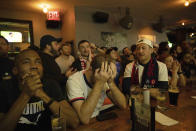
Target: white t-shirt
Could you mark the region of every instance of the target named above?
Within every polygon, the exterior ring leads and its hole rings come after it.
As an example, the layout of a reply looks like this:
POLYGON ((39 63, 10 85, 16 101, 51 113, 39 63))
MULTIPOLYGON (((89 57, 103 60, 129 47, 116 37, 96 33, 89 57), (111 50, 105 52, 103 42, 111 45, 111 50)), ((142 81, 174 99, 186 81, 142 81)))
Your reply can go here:
MULTIPOLYGON (((167 68, 165 64, 159 61, 157 61, 158 65, 158 70, 159 68, 158 74, 159 72, 158 77, 158 81, 164 82, 168 82, 168 73, 167 68)), ((135 62, 131 62, 133 63, 128 64, 125 69, 124 76, 124 78, 129 77, 131 77, 132 71, 133 66, 135 62)), ((138 63, 135 64, 136 68, 138 68, 139 79, 139 83, 141 84, 142 78, 144 67, 145 66, 143 66, 138 63)))
POLYGON ((65 73, 70 67, 75 60, 75 59, 71 54, 68 58, 61 55, 55 59, 56 62, 60 68, 61 72, 61 74, 65 74, 65 73))
MULTIPOLYGON (((92 86, 91 88, 90 86, 86 80, 85 76, 84 75, 84 71, 79 71, 81 72, 76 72, 76 73, 70 76, 67 82, 66 88, 67 90, 68 100, 69 98, 70 102, 73 102, 79 100, 86 100, 88 96, 92 90, 92 86)), ((102 105, 103 105, 104 100, 106 96, 106 92, 103 90, 101 94, 101 96, 97 104, 91 117, 94 117, 98 115, 102 105)), ((106 84, 105 87, 107 84, 106 82, 106 84)))

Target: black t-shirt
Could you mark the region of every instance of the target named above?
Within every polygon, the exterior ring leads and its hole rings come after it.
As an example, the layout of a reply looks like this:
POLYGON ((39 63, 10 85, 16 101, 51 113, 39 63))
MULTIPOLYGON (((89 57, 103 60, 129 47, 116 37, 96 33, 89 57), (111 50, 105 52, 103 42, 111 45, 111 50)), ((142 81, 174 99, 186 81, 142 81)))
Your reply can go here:
POLYGON ((73 68, 78 70, 76 71, 81 71, 82 69, 81 62, 79 58, 78 58, 73 62, 71 67, 73 67, 73 68))
POLYGON ((183 71, 185 76, 188 78, 190 78, 193 74, 195 77, 196 73, 196 65, 194 64, 187 64, 183 63, 182 66, 182 71, 183 71))
POLYGON ((12 69, 14 66, 14 62, 8 58, 6 57, 0 57, 0 81, 3 79, 7 76, 12 76, 12 69))
POLYGON ((44 77, 47 78, 55 80, 60 84, 61 88, 62 91, 64 96, 66 95, 65 90, 66 83, 67 79, 64 74, 63 76, 61 73, 61 71, 53 56, 47 54, 42 52, 39 52, 39 54, 42 60, 42 63, 44 71, 44 77))
POLYGON ((45 78, 49 78, 54 79, 59 82, 61 81, 61 72, 59 67, 55 61, 54 57, 45 53, 41 52, 39 52, 39 54, 42 60, 42 62, 44 69, 44 76, 45 78))
MULTIPOLYGON (((22 114, 17 123, 17 125, 15 131, 27 131, 44 130, 48 131, 52 130, 51 127, 51 118, 50 118, 52 114, 48 107, 45 107, 44 103, 41 99, 33 97, 29 100, 29 101, 24 109, 22 114)), ((1 102, 0 111, 2 113, 7 113, 11 107, 18 97, 19 97, 20 93, 18 86, 17 87, 18 84, 16 79, 12 79, 8 80, 5 80, 0 83, 0 104, 1 102)), ((47 95, 54 99, 54 100, 59 101, 64 100, 64 98, 59 86, 58 83, 57 83, 53 80, 43 79, 45 80, 42 80, 43 85, 43 89, 47 95)))

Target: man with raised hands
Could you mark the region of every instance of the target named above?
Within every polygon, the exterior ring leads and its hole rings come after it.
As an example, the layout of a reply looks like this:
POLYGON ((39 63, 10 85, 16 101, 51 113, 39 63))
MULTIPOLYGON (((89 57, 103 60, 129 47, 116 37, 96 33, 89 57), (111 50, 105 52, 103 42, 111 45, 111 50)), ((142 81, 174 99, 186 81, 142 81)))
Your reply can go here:
POLYGON ((76 111, 80 119, 80 120, 83 124, 87 124, 89 123, 91 118, 95 117, 98 115, 105 98, 107 94, 114 104, 118 105, 121 108, 125 109, 126 107, 126 99, 125 97, 117 87, 115 84, 114 79, 116 75, 116 67, 114 63, 110 62, 106 56, 102 55, 98 55, 93 58, 93 59, 91 63, 91 67, 87 70, 81 71, 76 73, 69 77, 68 81, 67 82, 67 89, 68 97, 73 107, 76 111))

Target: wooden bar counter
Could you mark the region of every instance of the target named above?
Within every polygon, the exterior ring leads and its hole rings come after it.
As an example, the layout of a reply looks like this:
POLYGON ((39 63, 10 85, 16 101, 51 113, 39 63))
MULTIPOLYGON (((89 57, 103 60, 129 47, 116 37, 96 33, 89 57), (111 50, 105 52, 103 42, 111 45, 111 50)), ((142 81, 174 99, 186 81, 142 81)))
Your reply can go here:
MULTIPOLYGON (((178 121, 179 121, 179 123, 173 126, 164 126, 160 124, 157 121, 155 127, 156 127, 156 131, 196 131, 196 99, 191 98, 191 96, 196 96, 196 88, 193 89, 189 88, 184 88, 186 89, 181 89, 181 93, 179 94, 178 105, 177 107, 173 107, 169 106, 169 109, 166 111, 162 112, 160 111, 162 113, 178 121)), ((95 119, 92 119, 89 125, 81 125, 76 129, 75 130, 67 129, 69 131, 129 131, 131 130, 131 126, 130 113, 129 109, 125 110, 116 109, 110 112, 115 112, 118 116, 119 117, 111 120, 107 120, 100 122, 95 119)), ((159 110, 156 109, 156 111, 159 111, 159 110)))

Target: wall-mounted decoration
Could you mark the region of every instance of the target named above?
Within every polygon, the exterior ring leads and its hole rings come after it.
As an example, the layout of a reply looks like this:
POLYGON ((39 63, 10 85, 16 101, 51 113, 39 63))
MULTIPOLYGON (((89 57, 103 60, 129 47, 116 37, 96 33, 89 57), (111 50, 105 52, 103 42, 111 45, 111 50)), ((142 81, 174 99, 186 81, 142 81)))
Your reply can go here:
POLYGON ((126 33, 121 33, 115 32, 117 33, 113 32, 101 32, 101 38, 103 42, 102 41, 102 46, 109 47, 118 47, 119 50, 121 50, 125 47, 127 46, 128 40, 127 42, 127 37, 126 33))
POLYGON ((94 22, 97 23, 107 23, 108 22, 109 14, 104 12, 103 12, 98 11, 94 13, 92 17, 94 22))
POLYGON ((59 11, 48 11, 47 16, 47 20, 51 20, 60 21, 60 15, 59 11))
POLYGON ((58 11, 48 11, 47 15, 46 26, 47 28, 54 29, 60 29, 62 25, 61 17, 60 16, 60 12, 58 11))
POLYGON ((128 8, 126 8, 126 12, 125 16, 121 19, 120 19, 119 23, 121 26, 122 27, 125 29, 130 30, 132 28, 133 24, 133 19, 131 15, 130 14, 130 9, 128 8))

